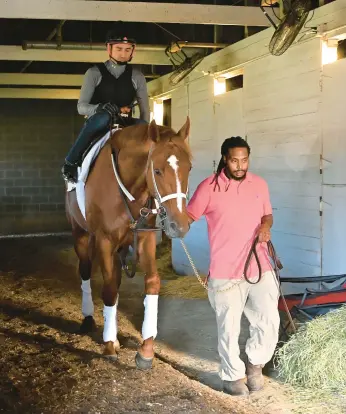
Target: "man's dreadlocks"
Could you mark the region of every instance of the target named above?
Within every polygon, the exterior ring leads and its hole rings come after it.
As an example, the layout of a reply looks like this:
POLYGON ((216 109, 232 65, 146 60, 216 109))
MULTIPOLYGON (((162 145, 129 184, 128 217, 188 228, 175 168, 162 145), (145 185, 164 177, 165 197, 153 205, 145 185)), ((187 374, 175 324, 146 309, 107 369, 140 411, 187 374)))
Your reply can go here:
POLYGON ((227 157, 230 149, 237 148, 247 148, 249 156, 250 154, 250 147, 246 141, 242 138, 240 136, 236 136, 236 137, 227 138, 223 143, 221 147, 221 158, 217 168, 217 170, 214 177, 212 182, 210 183, 213 184, 214 182, 214 192, 217 186, 220 192, 220 186, 218 180, 219 176, 224 168, 226 167, 226 163, 224 161, 224 156, 227 157))

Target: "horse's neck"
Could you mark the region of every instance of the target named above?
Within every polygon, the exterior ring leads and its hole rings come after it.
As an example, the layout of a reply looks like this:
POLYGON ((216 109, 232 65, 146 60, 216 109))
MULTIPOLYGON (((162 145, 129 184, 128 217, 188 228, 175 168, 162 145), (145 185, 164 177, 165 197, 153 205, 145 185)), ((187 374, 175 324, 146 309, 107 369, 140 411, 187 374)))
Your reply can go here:
POLYGON ((136 149, 129 147, 125 147, 120 150, 119 155, 119 159, 118 166, 121 179, 123 183, 129 192, 137 199, 143 196, 147 196, 148 190, 146 181, 146 177, 147 165, 149 149, 144 148, 142 149, 136 149))

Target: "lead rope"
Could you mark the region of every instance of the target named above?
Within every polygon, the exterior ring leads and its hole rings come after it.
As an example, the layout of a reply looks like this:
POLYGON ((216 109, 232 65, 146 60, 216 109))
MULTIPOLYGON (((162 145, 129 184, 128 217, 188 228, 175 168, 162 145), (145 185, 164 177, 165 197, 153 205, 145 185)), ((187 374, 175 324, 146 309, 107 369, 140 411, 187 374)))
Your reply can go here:
MULTIPOLYGON (((214 292, 215 293, 222 293, 230 290, 241 283, 245 280, 244 275, 242 275, 242 278, 235 281, 229 281, 226 285, 231 284, 227 288, 221 289, 212 289, 208 287, 207 283, 208 277, 204 282, 202 279, 188 251, 183 239, 180 239, 181 244, 186 255, 193 270, 194 274, 201 285, 205 290, 214 292)), ((285 308, 285 310, 291 326, 295 334, 297 331, 297 329, 289 310, 289 309, 281 288, 280 281, 279 271, 275 257, 276 257, 274 247, 272 247, 274 254, 274 271, 276 278, 277 286, 285 308)))
POLYGON ((183 240, 181 238, 180 240, 181 244, 186 255, 193 270, 194 274, 199 282, 205 290, 210 291, 212 291, 216 293, 219 293, 228 291, 233 288, 233 287, 238 285, 245 280, 243 275, 241 279, 237 279, 236 281, 231 281, 231 280, 226 283, 231 285, 224 289, 212 289, 208 287, 207 282, 207 277, 205 281, 203 281, 191 257, 183 240))

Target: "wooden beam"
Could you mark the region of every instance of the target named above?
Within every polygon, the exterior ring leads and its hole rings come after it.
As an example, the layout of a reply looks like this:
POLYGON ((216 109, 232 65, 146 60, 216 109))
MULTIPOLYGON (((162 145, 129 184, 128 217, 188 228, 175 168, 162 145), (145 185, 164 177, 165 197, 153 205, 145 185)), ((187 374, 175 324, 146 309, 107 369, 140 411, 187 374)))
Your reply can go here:
MULTIPOLYGON (((57 50, 43 49, 45 50, 35 49, 23 50, 21 46, 14 46, 0 45, 0 60, 40 61, 78 62, 86 62, 93 63, 102 62, 108 59, 106 51, 90 50, 57 50)), ((159 65, 171 65, 171 63, 163 51, 136 51, 132 63, 136 64, 159 65)))
MULTIPOLYGON (((81 87, 84 78, 84 74, 80 75, 66 74, 43 74, 37 73, 33 74, 29 73, 0 73, 0 85, 16 85, 49 86, 72 86, 81 87)), ((144 74, 145 77, 149 79, 154 79, 159 77, 159 75, 149 74, 144 74)))
POLYGON ((29 85, 52 86, 72 86, 81 87, 83 79, 83 75, 77 75, 55 74, 41 74, 19 73, 0 73, 0 85, 29 85))
POLYGON ((24 88, 0 88, 0 99, 55 99, 63 99, 78 100, 80 92, 79 89, 46 89, 24 88))
MULTIPOLYGON (((262 31, 229 46, 204 58, 196 70, 191 73, 185 82, 202 76, 201 73, 212 74, 219 77, 224 72, 233 72, 244 67, 248 63, 269 55, 268 45, 274 32, 272 27, 262 31)), ((346 0, 336 0, 320 8, 315 9, 310 12, 308 19, 310 27, 316 27, 320 34, 317 36, 313 34, 304 38, 300 43, 304 41, 312 41, 312 38, 316 36, 313 42, 320 42, 322 33, 331 38, 343 39, 343 35, 346 31, 345 25, 346 17, 346 0)), ((148 92, 150 97, 157 97, 166 95, 173 90, 184 86, 184 81, 174 87, 169 83, 169 79, 170 73, 148 83, 148 92)), ((292 48, 298 43, 293 43, 292 48)))
POLYGON ((171 23, 246 26, 259 26, 268 27, 270 24, 259 7, 230 6, 171 3, 160 3, 105 1, 64 0, 0 0, 0 18, 31 19, 70 20, 99 21, 117 21, 171 23))

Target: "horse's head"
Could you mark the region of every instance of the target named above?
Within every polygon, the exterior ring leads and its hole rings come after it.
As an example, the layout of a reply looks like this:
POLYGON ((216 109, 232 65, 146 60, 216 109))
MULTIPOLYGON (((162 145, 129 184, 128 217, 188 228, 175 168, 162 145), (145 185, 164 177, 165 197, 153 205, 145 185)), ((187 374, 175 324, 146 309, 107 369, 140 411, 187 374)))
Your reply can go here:
POLYGON ((153 120, 149 126, 149 137, 153 143, 147 171, 147 180, 150 193, 156 200, 159 206, 160 216, 163 221, 164 230, 167 236, 171 238, 183 237, 189 229, 189 223, 186 208, 186 196, 188 188, 188 179, 191 168, 191 156, 187 142, 187 138, 189 134, 190 126, 189 117, 184 125, 177 134, 172 129, 164 127, 158 127, 153 120))

